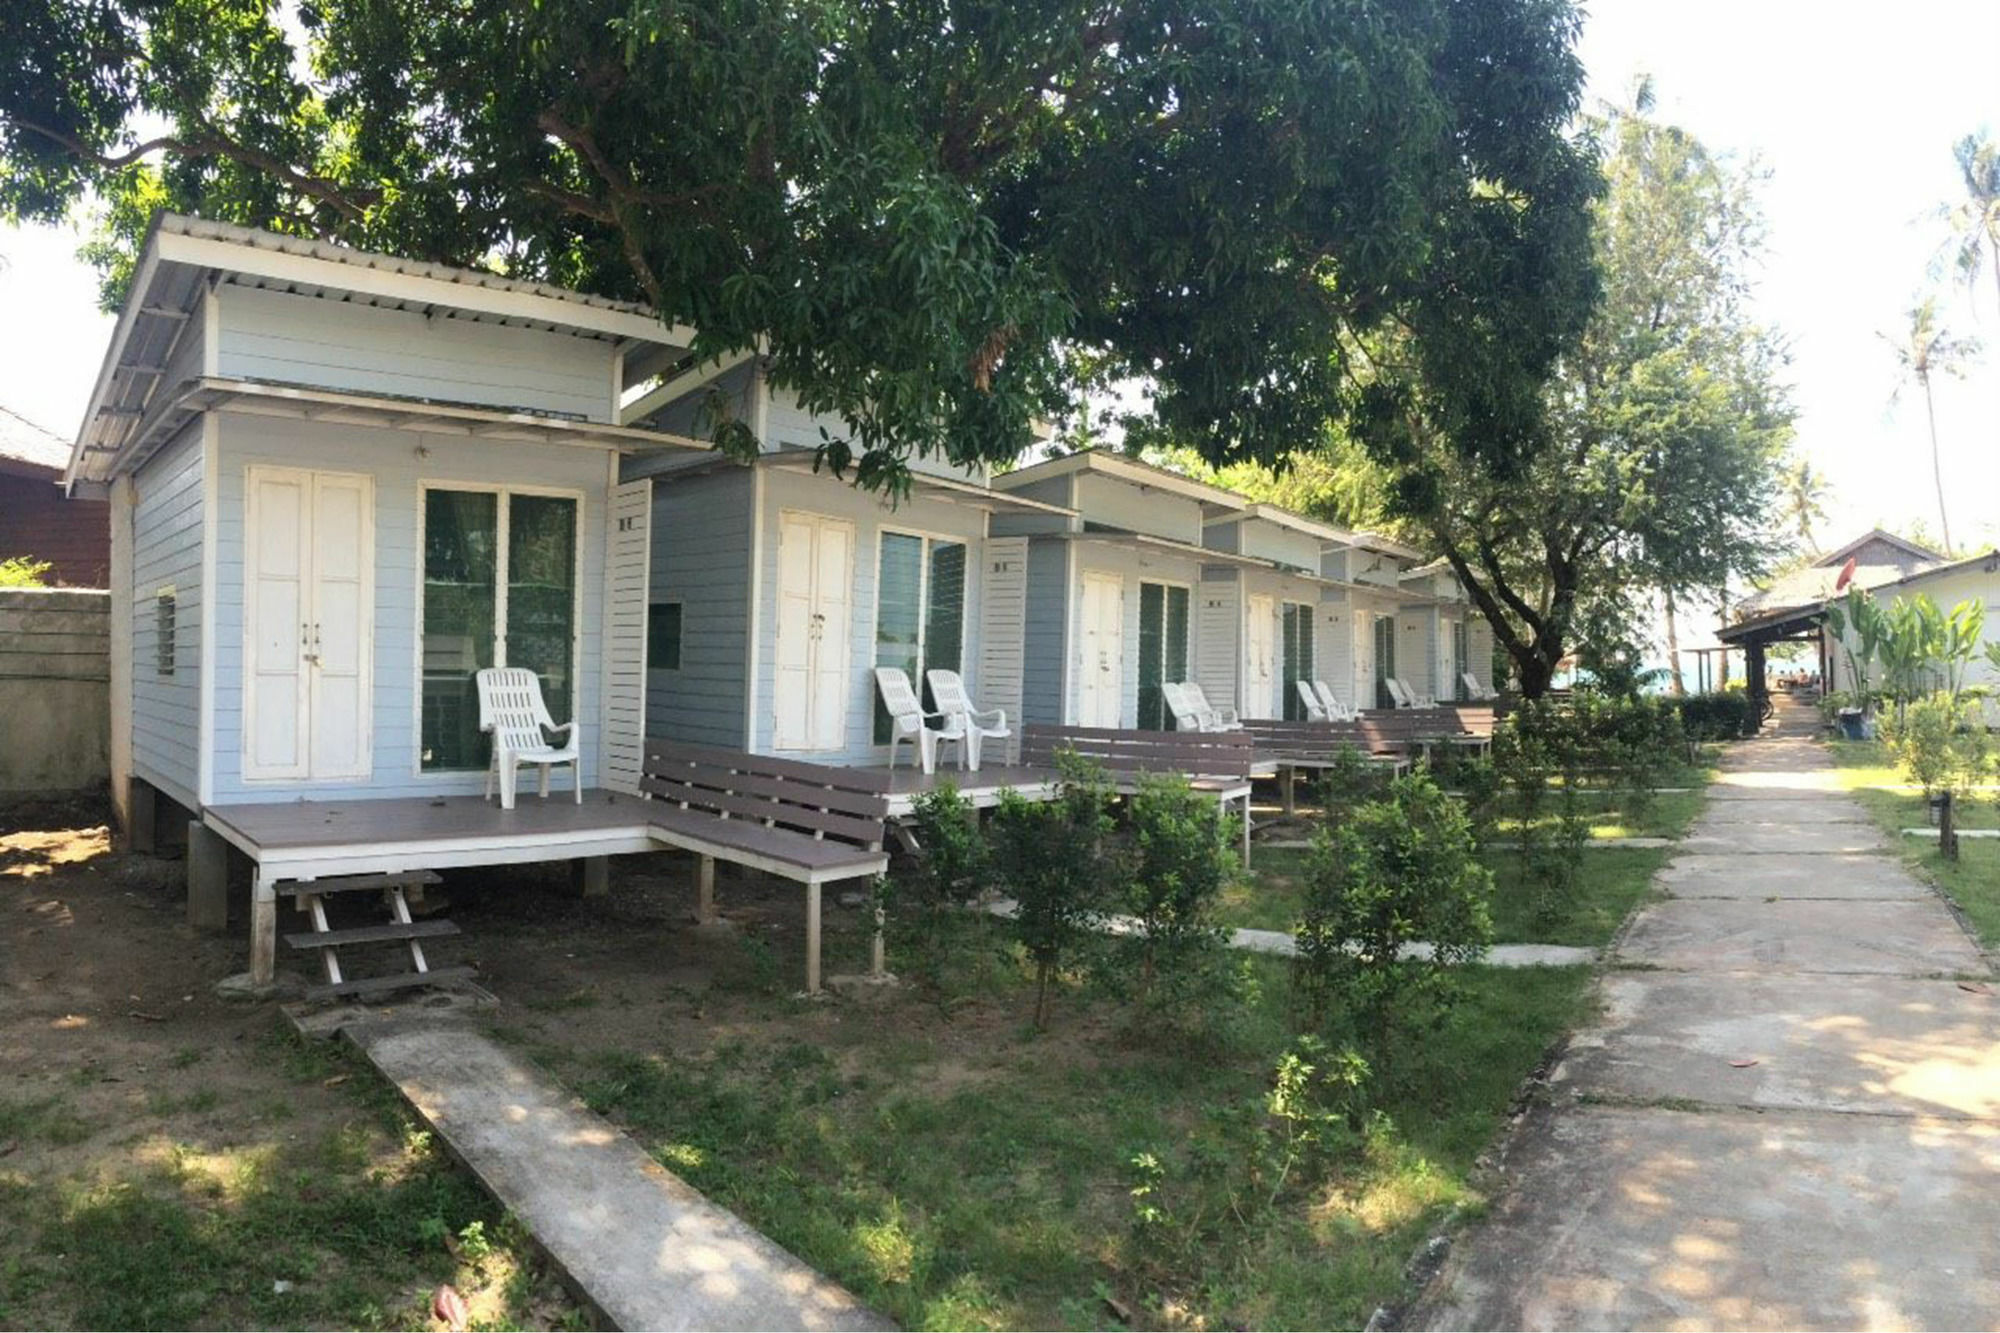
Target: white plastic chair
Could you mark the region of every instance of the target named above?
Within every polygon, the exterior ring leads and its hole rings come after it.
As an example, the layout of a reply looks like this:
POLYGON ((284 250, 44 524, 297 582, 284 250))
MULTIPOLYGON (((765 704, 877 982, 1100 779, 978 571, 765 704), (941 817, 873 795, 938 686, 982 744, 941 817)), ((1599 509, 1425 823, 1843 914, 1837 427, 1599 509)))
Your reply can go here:
POLYGON ((537 673, 525 668, 486 668, 475 673, 481 730, 492 735, 492 750, 482 799, 491 799, 497 777, 503 810, 515 808, 516 771, 522 763, 540 765, 539 793, 545 800, 549 793, 551 768, 566 763, 572 767, 575 802, 582 803, 579 737, 574 719, 561 725, 554 723, 546 706, 537 673), (566 733, 567 741, 560 747, 548 743, 550 733, 566 733))
POLYGON ((938 743, 946 740, 965 741, 961 720, 924 711, 906 672, 899 668, 876 667, 873 674, 892 725, 889 746, 890 769, 894 770, 898 743, 908 740, 916 744, 922 772, 927 775, 935 773, 938 743), (925 719, 943 717, 943 726, 932 726, 925 719))
POLYGON ((1399 679, 1392 677, 1383 677, 1383 683, 1391 699, 1391 708, 1407 708, 1413 706, 1399 679))
POLYGON ((983 742, 987 739, 1005 740, 1011 736, 1004 709, 980 710, 972 704, 959 672, 946 669, 932 669, 926 672, 926 678, 939 712, 962 733, 960 750, 961 766, 968 771, 979 771, 983 742))
POLYGON ((1471 702, 1486 702, 1496 697, 1495 693, 1484 688, 1473 673, 1469 670, 1461 673, 1461 679, 1465 687, 1467 700, 1471 702))
POLYGON ((1357 720, 1355 711, 1342 704, 1330 686, 1324 680, 1314 680, 1312 686, 1329 720, 1344 722, 1357 720))
POLYGON ((1303 680, 1295 681, 1295 687, 1305 711, 1306 721, 1322 722, 1330 720, 1329 714, 1316 692, 1313 683, 1303 680))
POLYGON ((1401 692, 1403 701, 1401 706, 1409 708, 1429 708, 1435 706, 1435 701, 1431 697, 1419 694, 1406 682, 1398 678, 1391 683, 1401 692))
POLYGON ((1205 730, 1200 712, 1188 697, 1186 686, 1178 682, 1166 682, 1161 686, 1167 710, 1172 717, 1176 731, 1197 732, 1205 730))
POLYGON ((1243 730, 1243 725, 1237 712, 1233 707, 1217 708, 1209 702, 1202 686, 1198 682, 1182 682, 1181 689, 1199 717, 1201 730, 1218 732, 1243 730))

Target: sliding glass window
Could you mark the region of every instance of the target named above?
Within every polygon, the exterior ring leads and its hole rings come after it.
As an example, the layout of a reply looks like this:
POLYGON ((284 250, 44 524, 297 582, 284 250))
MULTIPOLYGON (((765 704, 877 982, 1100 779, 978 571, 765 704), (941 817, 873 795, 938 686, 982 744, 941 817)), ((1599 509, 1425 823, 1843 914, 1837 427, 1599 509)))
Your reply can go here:
POLYGON ((479 729, 474 673, 490 666, 522 666, 536 671, 552 716, 559 722, 571 720, 576 702, 574 671, 578 610, 576 577, 578 502, 572 497, 432 487, 424 488, 423 590, 421 668, 421 768, 425 771, 482 771, 489 761, 489 740, 479 729))
POLYGON ((1190 590, 1184 586, 1140 582, 1138 727, 1150 730, 1172 730, 1173 723, 1170 711, 1165 706, 1164 683, 1179 683, 1188 679, 1190 590))
MULTIPOLYGON (((935 708, 923 673, 933 669, 961 670, 967 549, 963 543, 885 530, 879 537, 875 646, 875 666, 903 669, 929 709, 935 708)), ((890 723, 877 691, 874 696, 874 738, 877 745, 889 741, 890 723)))

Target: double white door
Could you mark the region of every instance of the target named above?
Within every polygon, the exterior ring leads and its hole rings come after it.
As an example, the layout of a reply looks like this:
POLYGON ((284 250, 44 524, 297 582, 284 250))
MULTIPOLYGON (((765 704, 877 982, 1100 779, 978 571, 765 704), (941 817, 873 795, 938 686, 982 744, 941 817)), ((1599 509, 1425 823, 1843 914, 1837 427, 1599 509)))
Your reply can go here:
POLYGON ((1276 604, 1273 596, 1253 595, 1247 598, 1245 649, 1243 715, 1250 718, 1282 717, 1282 707, 1274 708, 1277 672, 1276 653, 1276 604))
POLYGON ((372 766, 373 482, 367 475, 253 466, 247 473, 245 540, 245 671, 242 774, 249 779, 343 779, 369 776, 372 766))
POLYGON ((1122 726, 1124 596, 1121 576, 1086 572, 1081 581, 1079 652, 1079 725, 1112 728, 1122 726))
POLYGON ((845 742, 851 647, 851 610, 855 533, 852 523, 809 513, 785 511, 780 514, 775 690, 774 750, 840 750, 845 742))

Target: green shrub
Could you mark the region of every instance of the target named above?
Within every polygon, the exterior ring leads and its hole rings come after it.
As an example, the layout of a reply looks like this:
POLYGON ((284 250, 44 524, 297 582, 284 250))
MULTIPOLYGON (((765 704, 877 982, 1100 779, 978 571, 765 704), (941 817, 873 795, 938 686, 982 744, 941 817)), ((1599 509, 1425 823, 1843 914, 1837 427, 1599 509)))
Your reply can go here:
POLYGON ((1321 831, 1309 858, 1294 974, 1304 1010, 1315 1029, 1323 1029, 1337 1004, 1352 1018, 1359 1042, 1383 1063, 1399 1031, 1443 1014, 1455 995, 1452 970, 1479 957, 1490 941, 1490 873, 1477 861, 1471 827, 1462 806, 1421 772, 1394 780, 1385 798, 1363 804, 1341 827, 1321 831), (1431 947, 1420 956, 1405 956, 1405 946, 1422 942, 1431 947))
POLYGON ((1219 803, 1211 796, 1194 791, 1184 776, 1145 779, 1128 804, 1132 843, 1125 908, 1140 924, 1140 932, 1126 941, 1125 955, 1136 958, 1139 996, 1160 1011, 1184 1018, 1190 1006, 1225 989, 1230 976, 1225 931, 1214 919, 1216 907, 1231 870, 1230 839, 1219 803))
POLYGON ((1365 801, 1378 798, 1386 788, 1391 776, 1390 771, 1353 744, 1344 743, 1337 748, 1315 782, 1315 793, 1326 823, 1335 826, 1344 821, 1346 815, 1365 801))
POLYGON ((963 937, 980 927, 963 909, 988 889, 992 869, 988 845, 977 824, 977 809, 948 781, 914 799, 910 822, 919 850, 914 874, 897 887, 898 916, 906 918, 912 945, 912 965, 925 981, 938 985, 951 969, 949 963, 963 937))
POLYGON ((996 877, 1018 904, 1012 927, 1036 970, 1035 1026, 1045 1027, 1049 986, 1058 974, 1074 966, 1097 947, 1106 914, 1123 899, 1124 861, 1112 843, 1111 793, 1101 771, 1065 755, 1056 800, 1033 803, 1011 791, 1004 791, 992 817, 996 877))
POLYGON ((1940 690, 1909 703, 1884 729, 1885 739, 1911 781, 1921 786, 1928 797, 1944 799, 1939 841, 1940 851, 1949 859, 1957 860, 1958 850, 1952 807, 1957 798, 1981 780, 1991 764, 1991 745, 1979 701, 1940 690))
POLYGON ((1745 691, 1719 691, 1685 696, 1675 701, 1673 706, 1688 740, 1697 742, 1734 740, 1751 733, 1756 724, 1754 704, 1745 691))

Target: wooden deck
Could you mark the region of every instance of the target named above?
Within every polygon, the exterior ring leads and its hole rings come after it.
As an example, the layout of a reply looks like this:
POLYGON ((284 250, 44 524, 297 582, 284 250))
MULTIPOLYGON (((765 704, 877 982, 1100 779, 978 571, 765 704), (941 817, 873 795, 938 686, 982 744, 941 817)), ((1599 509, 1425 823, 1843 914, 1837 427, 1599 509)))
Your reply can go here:
POLYGON ((986 764, 976 771, 966 771, 941 764, 935 773, 926 775, 915 766, 890 769, 875 765, 872 770, 889 776, 890 818, 904 818, 913 812, 916 798, 947 784, 955 786, 961 795, 976 808, 989 808, 997 804, 1002 790, 1013 789, 1029 800, 1044 801, 1053 798, 1059 774, 1047 769, 986 764))
POLYGON ((208 807, 203 822, 258 863, 260 880, 305 879, 330 875, 432 869, 570 859, 649 851, 658 848, 649 831, 648 803, 635 797, 590 788, 579 805, 566 792, 545 799, 527 792, 518 797, 514 811, 473 796, 244 803, 208 807))

